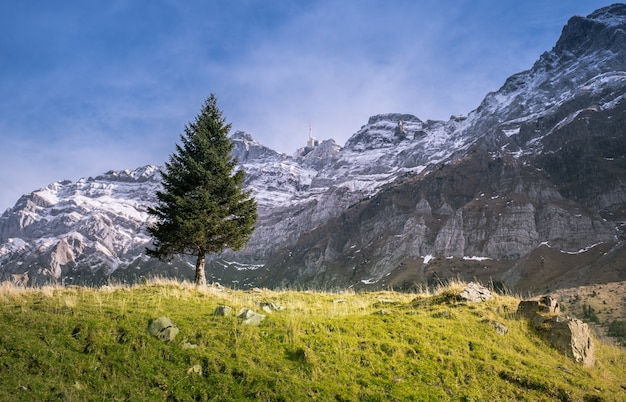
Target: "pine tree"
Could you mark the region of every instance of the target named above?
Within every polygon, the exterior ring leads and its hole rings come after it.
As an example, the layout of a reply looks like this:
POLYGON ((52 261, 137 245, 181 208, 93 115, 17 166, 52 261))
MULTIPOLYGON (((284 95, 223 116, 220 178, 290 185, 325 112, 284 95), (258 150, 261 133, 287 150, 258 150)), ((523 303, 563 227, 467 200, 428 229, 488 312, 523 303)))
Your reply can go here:
POLYGON ((206 256, 210 253, 220 253, 227 248, 237 251, 246 244, 252 234, 257 217, 257 205, 250 192, 243 189, 245 174, 241 169, 235 171, 237 160, 230 155, 235 145, 228 135, 231 125, 226 123, 218 107, 215 95, 211 94, 204 104, 200 113, 193 122, 185 125, 185 134, 180 136, 182 145, 176 145, 176 152, 172 154, 162 173, 163 191, 157 191, 157 206, 148 209, 148 213, 156 217, 156 222, 147 228, 153 239, 153 249, 148 248, 147 253, 162 260, 169 259, 175 254, 196 255, 195 281, 198 286, 206 284, 205 268, 206 256))

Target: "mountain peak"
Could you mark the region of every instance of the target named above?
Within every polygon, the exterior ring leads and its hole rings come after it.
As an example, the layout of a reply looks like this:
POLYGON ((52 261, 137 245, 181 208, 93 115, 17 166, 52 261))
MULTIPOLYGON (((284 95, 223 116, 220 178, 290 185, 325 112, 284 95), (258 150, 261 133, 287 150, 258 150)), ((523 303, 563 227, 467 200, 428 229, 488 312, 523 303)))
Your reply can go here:
POLYGON ((415 116, 410 114, 392 113, 387 113, 385 114, 380 114, 372 116, 368 119, 368 124, 371 125, 381 121, 388 121, 392 122, 397 123, 401 121, 408 122, 408 121, 413 122, 421 123, 421 120, 415 116))
POLYGON ((622 4, 615 4, 595 11, 587 17, 575 16, 570 19, 563 29, 561 36, 552 51, 559 56, 563 56, 578 57, 589 52, 599 51, 624 51, 626 44, 626 31, 626 5, 622 4))
POLYGON ((231 139, 235 140, 239 140, 251 142, 256 142, 253 137, 250 133, 244 131, 238 130, 231 137, 231 139))
POLYGON ((626 4, 617 3, 612 5, 599 9, 590 14, 587 18, 596 20, 601 21, 608 25, 618 25, 623 24, 626 17, 626 4))
POLYGON ((251 134, 243 131, 236 131, 231 137, 235 144, 235 147, 233 151, 233 156, 235 157, 242 163, 252 160, 274 158, 281 160, 286 156, 279 153, 265 146, 253 138, 251 134))
POLYGON ((159 166, 153 165, 147 165, 131 170, 128 169, 124 170, 111 170, 102 175, 97 176, 95 180, 119 181, 124 182, 144 182, 152 179, 155 174, 159 174, 159 166))

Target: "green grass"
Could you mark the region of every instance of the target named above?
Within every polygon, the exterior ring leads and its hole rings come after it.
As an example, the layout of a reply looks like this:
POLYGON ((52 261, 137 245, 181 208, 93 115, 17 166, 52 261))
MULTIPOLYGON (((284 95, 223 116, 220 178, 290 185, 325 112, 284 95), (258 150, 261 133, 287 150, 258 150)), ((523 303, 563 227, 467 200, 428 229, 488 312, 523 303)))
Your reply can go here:
POLYGON ((325 401, 421 401, 456 400, 460 401, 563 400, 581 401, 626 400, 626 352, 596 341, 597 364, 592 368, 583 368, 557 352, 535 334, 527 322, 513 315, 519 300, 501 295, 486 303, 471 304, 454 301, 458 283, 430 294, 270 291, 258 292, 196 288, 188 283, 156 281, 142 286, 95 289, 82 287, 25 289, 0 288, 0 400, 47 401, 171 400, 176 401, 208 400, 325 401), (213 317, 214 308, 224 303, 237 310, 245 306, 259 312, 261 302, 273 302, 286 308, 269 314, 260 326, 243 326, 236 317, 213 317), (167 315, 181 330, 174 342, 164 343, 147 333, 148 320, 167 315), (492 323, 496 320, 510 328, 506 335, 497 335, 492 323))

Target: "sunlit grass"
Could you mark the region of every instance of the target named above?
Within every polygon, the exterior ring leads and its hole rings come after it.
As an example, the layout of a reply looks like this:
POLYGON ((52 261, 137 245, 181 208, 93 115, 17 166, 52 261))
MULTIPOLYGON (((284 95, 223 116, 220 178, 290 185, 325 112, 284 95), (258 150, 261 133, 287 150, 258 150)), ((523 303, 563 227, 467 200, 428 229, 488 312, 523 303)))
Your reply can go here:
POLYGON ((457 297, 465 284, 457 281, 415 294, 392 292, 273 291, 265 289, 243 291, 213 286, 198 288, 191 283, 159 278, 134 286, 115 285, 98 288, 48 286, 34 290, 9 286, 0 287, 0 400, 419 400, 623 400, 626 396, 626 355, 621 350, 598 343, 596 368, 583 368, 551 348, 525 322, 514 314, 519 299, 502 295, 484 303, 460 303, 457 297), (260 313, 264 302, 285 308, 268 313, 260 326, 245 326, 233 315, 224 318, 212 315, 218 305, 228 305, 236 312, 244 306, 260 313), (149 320, 167 315, 181 330, 174 342, 164 343, 146 333, 149 320), (506 325, 510 331, 504 336, 495 333, 493 320, 506 325))

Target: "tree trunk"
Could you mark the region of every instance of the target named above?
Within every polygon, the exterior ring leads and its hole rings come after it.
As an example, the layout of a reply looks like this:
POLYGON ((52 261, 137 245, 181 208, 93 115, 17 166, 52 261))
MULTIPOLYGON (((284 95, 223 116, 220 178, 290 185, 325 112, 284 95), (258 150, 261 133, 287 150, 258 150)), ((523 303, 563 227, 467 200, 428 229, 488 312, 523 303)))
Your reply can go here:
POLYGON ((204 252, 199 252, 196 264, 195 277, 195 282, 197 286, 205 286, 206 284, 205 268, 206 256, 204 252))

